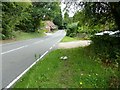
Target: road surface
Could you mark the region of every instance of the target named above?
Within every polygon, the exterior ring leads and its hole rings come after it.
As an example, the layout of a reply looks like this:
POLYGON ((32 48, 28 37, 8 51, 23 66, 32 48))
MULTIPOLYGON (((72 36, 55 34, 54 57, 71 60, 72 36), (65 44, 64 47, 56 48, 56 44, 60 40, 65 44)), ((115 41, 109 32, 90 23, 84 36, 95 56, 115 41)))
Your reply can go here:
POLYGON ((40 38, 33 39, 27 40, 11 43, 5 44, 1 46, 0 47, 1 49, 2 47, 2 54, 1 52, 2 58, 2 88, 9 87, 12 82, 12 84, 14 83, 16 78, 18 78, 20 74, 24 72, 26 69, 30 67, 30 65, 31 65, 42 56, 42 57, 51 50, 52 50, 57 43, 60 42, 60 41, 65 35, 66 34, 64 30, 60 30, 56 32, 51 35, 47 35, 47 36, 40 38))

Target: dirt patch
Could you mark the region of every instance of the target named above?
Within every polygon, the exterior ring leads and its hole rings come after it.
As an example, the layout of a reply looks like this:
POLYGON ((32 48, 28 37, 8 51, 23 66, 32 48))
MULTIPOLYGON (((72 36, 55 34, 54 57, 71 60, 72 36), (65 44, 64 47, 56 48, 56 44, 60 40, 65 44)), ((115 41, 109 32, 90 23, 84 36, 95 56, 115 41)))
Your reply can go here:
POLYGON ((4 44, 14 42, 18 40, 14 39, 10 39, 8 40, 0 40, 0 44, 4 44))
POLYGON ((80 47, 84 47, 90 45, 91 41, 92 40, 81 40, 77 41, 67 42, 62 42, 58 44, 58 48, 64 48, 62 49, 67 48, 71 48, 80 47))

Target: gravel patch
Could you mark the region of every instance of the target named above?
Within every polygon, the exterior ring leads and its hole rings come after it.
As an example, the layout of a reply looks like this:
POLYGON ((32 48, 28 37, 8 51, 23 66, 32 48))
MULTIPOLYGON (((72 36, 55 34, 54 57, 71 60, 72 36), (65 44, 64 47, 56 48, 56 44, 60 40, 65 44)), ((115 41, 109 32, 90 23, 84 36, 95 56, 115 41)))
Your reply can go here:
POLYGON ((92 40, 80 40, 78 41, 66 42, 62 42, 58 44, 58 48, 63 49, 64 49, 67 48, 65 49, 69 48, 82 47, 84 47, 90 45, 91 41, 92 40))

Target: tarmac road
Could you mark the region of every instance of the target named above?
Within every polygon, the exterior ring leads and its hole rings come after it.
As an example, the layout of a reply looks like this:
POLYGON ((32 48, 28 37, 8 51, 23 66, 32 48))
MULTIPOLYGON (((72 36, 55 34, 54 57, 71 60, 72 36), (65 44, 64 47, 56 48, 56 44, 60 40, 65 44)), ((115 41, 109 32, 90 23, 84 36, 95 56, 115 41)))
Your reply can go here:
POLYGON ((46 37, 32 39, 28 40, 21 41, 12 43, 4 44, 1 46, 0 47, 1 49, 2 47, 2 54, 1 52, 2 58, 2 88, 4 88, 10 85, 11 82, 12 84, 12 80, 13 81, 22 73, 33 64, 36 60, 42 56, 43 56, 50 51, 55 48, 55 47, 66 34, 64 30, 60 30, 50 35, 44 36, 46 37))

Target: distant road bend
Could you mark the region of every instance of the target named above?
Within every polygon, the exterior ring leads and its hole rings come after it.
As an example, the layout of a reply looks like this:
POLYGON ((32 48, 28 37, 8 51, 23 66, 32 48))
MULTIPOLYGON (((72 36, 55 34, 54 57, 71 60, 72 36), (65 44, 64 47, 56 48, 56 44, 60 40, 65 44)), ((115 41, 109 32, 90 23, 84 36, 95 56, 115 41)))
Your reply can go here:
POLYGON ((29 70, 29 68, 33 66, 38 60, 38 59, 38 55, 40 59, 41 58, 55 47, 55 45, 61 41, 61 40, 66 34, 64 30, 60 30, 50 35, 44 36, 46 37, 32 39, 28 40, 20 41, 21 42, 16 42, 12 43, 4 44, 1 46, 0 46, 2 49, 2 54, 1 52, 2 58, 2 88, 8 88, 12 86, 23 74, 29 70), (37 59, 35 59, 36 57, 37 59))

